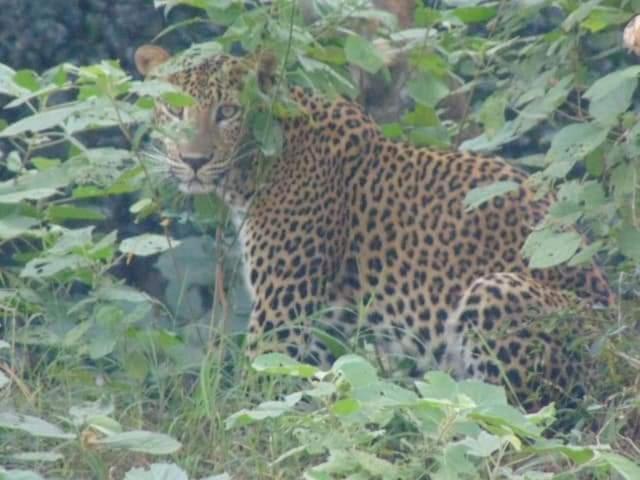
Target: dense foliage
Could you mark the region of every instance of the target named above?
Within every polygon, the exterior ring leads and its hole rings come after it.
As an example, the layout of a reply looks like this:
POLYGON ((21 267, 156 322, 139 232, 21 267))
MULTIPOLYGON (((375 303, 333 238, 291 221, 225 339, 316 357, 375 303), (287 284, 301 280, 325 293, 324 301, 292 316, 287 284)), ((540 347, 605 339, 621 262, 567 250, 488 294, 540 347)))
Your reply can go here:
MULTIPOLYGON (((524 247, 532 265, 539 267, 596 260, 606 264, 622 299, 612 315, 595 320, 584 334, 611 381, 604 398, 592 400, 585 412, 575 412, 573 430, 546 439, 541 432, 555 419, 553 407, 529 416, 508 405, 503 390, 472 381, 457 382, 435 371, 419 382, 382 379, 368 360, 356 355, 345 356, 327 373, 272 355, 257 359, 252 370, 238 351, 248 304, 237 279, 236 240, 220 201, 207 197, 185 200, 156 172, 157 155, 146 146, 155 99, 180 107, 194 100, 163 82, 136 80, 113 59, 87 66, 63 64, 41 73, 0 64, 0 92, 12 122, 0 120, 0 347, 0 463, 0 478, 188 478, 270 478, 349 479, 442 478, 640 478, 640 442, 634 421, 640 399, 637 390, 640 355, 637 328, 640 246, 638 183, 640 144, 637 93, 640 59, 622 48, 622 29, 640 7, 639 1, 603 0, 436 1, 414 9, 415 28, 399 31, 393 17, 361 0, 275 0, 266 7, 228 0, 155 0, 165 11, 183 3, 197 8, 207 20, 227 28, 220 38, 193 46, 187 54, 204 56, 216 51, 273 52, 281 63, 280 88, 267 99, 250 82, 243 100, 255 110, 252 128, 267 163, 281 146, 278 118, 292 114, 285 87, 291 83, 367 101, 367 90, 379 86, 390 93, 384 100, 400 107, 396 119, 380 115, 385 135, 436 148, 459 148, 503 154, 530 171, 541 192, 555 190, 559 199, 524 247), (211 308, 200 292, 215 286, 211 308), (166 456, 146 471, 153 455, 166 456)), ((473 191, 467 198, 469 209, 514 187, 506 181, 473 191)))

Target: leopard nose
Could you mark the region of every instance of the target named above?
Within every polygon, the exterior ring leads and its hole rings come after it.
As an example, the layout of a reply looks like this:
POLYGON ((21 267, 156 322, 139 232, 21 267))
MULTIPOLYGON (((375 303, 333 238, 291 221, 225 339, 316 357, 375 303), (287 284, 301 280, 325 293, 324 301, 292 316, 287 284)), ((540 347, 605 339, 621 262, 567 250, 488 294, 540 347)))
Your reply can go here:
POLYGON ((182 155, 183 162, 190 166, 194 172, 198 171, 200 168, 209 162, 210 158, 209 156, 197 155, 182 155))

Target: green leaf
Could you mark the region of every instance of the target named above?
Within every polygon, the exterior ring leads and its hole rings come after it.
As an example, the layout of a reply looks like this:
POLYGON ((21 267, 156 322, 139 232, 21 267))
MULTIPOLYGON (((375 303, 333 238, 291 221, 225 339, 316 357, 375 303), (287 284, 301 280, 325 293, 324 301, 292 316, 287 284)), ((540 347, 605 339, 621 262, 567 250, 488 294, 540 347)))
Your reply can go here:
MULTIPOLYGON (((64 459, 64 455, 58 452, 48 451, 35 451, 33 452, 21 452, 11 455, 12 459, 19 462, 56 462, 60 461, 64 459)), ((0 478, 4 478, 1 475, 0 478)))
POLYGON ((254 409, 244 409, 232 415, 226 419, 225 423, 226 429, 247 425, 256 421, 260 421, 269 418, 274 418, 279 417, 290 411, 302 398, 302 393, 297 392, 286 396, 283 401, 269 401, 263 402, 254 409))
POLYGON ((20 430, 37 437, 64 439, 74 439, 75 435, 65 432, 58 427, 37 417, 9 412, 0 412, 0 428, 20 430))
POLYGON ((159 253, 176 247, 180 244, 179 240, 169 238, 165 235, 153 234, 144 234, 128 238, 122 241, 119 246, 119 250, 124 253, 139 256, 147 256, 154 255, 159 253))
POLYGON ((192 106, 196 103, 193 97, 185 93, 173 91, 161 93, 162 100, 170 106, 179 108, 192 106))
POLYGON ((618 247, 624 255, 636 261, 640 261, 640 230, 634 228, 633 226, 625 225, 619 233, 617 237, 618 247))
POLYGON ((41 87, 40 82, 38 76, 35 71, 29 70, 20 70, 16 72, 13 81, 19 86, 25 88, 33 92, 37 91, 41 87))
POLYGON ((0 137, 9 137, 18 135, 29 131, 34 132, 38 132, 49 129, 53 127, 61 125, 65 119, 76 113, 85 111, 89 108, 86 103, 78 103, 54 108, 33 114, 14 123, 8 126, 0 132, 0 137))
POLYGON ((427 73, 420 73, 417 77, 409 81, 407 86, 409 95, 417 102, 428 107, 433 107, 441 100, 449 94, 449 89, 446 84, 432 75, 427 73))
POLYGON ((317 367, 301 363, 286 355, 274 352, 258 356, 252 363, 252 368, 259 372, 275 375, 285 375, 306 378, 312 378, 318 371, 317 367))
POLYGON ((465 206, 466 210, 471 210, 479 206, 497 196, 500 196, 517 190, 521 187, 517 182, 511 181, 499 181, 485 186, 477 187, 467 192, 463 202, 465 206))
POLYGON ((0 466, 0 480, 46 480, 39 473, 29 470, 25 470, 17 469, 7 470, 0 466))
POLYGON ((568 15, 562 24, 562 28, 566 31, 570 30, 588 17, 591 13, 603 0, 589 0, 588 2, 578 3, 577 8, 568 15))
POLYGON ((124 480, 188 480, 187 474, 175 464, 155 463, 146 467, 140 468, 134 468, 128 471, 125 475, 124 480))
POLYGON ((100 439, 94 440, 94 444, 117 449, 122 449, 131 451, 156 455, 165 455, 177 452, 181 447, 181 443, 169 436, 165 434, 140 430, 126 432, 116 433, 100 439))
POLYGON ((604 125, 610 124, 616 121, 618 116, 629 109, 633 95, 636 89, 638 82, 638 75, 640 75, 640 67, 634 66, 611 73, 597 80, 597 81, 582 95, 590 101, 589 110, 590 114, 599 122, 604 125))
POLYGON ((469 24, 485 22, 495 17, 497 13, 497 7, 493 6, 473 6, 469 7, 464 7, 458 8, 453 11, 453 14, 463 22, 469 24))
POLYGON ((70 220, 82 220, 101 221, 106 218, 103 214, 95 210, 86 208, 82 208, 69 205, 52 205, 47 208, 46 217, 51 221, 55 223, 59 223, 70 220))
POLYGON ((624 480, 635 480, 640 479, 640 466, 623 456, 612 452, 603 452, 599 454, 599 459, 610 465, 612 469, 620 475, 624 480))
POLYGON ((37 278, 42 279, 53 276, 68 270, 77 270, 88 266, 92 263, 83 256, 71 254, 62 256, 52 255, 48 255, 30 260, 25 266, 20 273, 21 278, 37 278))
POLYGON ((361 409, 360 403, 356 400, 351 398, 347 398, 336 401, 331 407, 331 412, 338 416, 347 416, 357 412, 361 409))
POLYGON ((562 178, 566 176, 573 167, 577 161, 582 159, 601 145, 606 139, 609 131, 609 127, 604 127, 596 123, 581 123, 568 125, 561 129, 553 138, 551 146, 546 156, 546 161, 549 166, 545 169, 544 173, 549 176, 555 178, 562 178))
POLYGON ((366 385, 376 383, 378 379, 377 372, 375 368, 371 364, 361 357, 351 354, 344 355, 337 359, 332 368, 332 371, 338 373, 350 383, 353 387, 366 386, 366 385))
POLYGON ((527 239, 522 249, 525 256, 529 257, 529 266, 532 268, 548 268, 562 263, 571 259, 580 247, 583 241, 577 232, 569 232, 557 233, 548 228, 532 232, 527 239))
POLYGON ((41 222, 35 218, 20 216, 12 216, 0 219, 0 240, 6 240, 19 237, 29 233, 37 233, 31 229, 41 222))
POLYGON ((371 42, 358 35, 350 35, 346 40, 344 49, 347 60, 351 63, 361 68, 367 72, 372 74, 375 73, 384 66, 384 61, 371 42))
POLYGON ((261 151, 268 157, 274 157, 281 153, 284 141, 284 135, 280 123, 267 112, 259 111, 253 115, 251 120, 253 135, 259 142, 261 151))

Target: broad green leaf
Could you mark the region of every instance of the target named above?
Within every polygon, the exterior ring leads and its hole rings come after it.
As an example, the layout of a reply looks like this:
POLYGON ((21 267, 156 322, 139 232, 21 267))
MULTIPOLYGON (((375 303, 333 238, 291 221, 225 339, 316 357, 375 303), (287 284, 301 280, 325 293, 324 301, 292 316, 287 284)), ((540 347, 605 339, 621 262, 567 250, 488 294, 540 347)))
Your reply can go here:
POLYGON ((269 353, 258 356, 252 363, 252 368, 259 372, 262 372, 274 375, 285 375, 306 378, 312 378, 318 371, 317 367, 301 363, 284 354, 276 353, 269 353))
MULTIPOLYGON (((22 452, 16 453, 11 455, 11 458, 19 462, 56 462, 60 461, 64 459, 64 455, 58 452, 46 451, 36 451, 32 452, 22 452)), ((0 478, 2 478, 1 474, 0 478)))
POLYGON ((640 75, 640 66, 635 66, 631 67, 628 67, 622 70, 618 70, 603 77, 595 81, 583 95, 583 96, 591 101, 600 100, 604 98, 612 92, 616 90, 631 80, 638 80, 638 75, 640 75))
POLYGON ((592 261, 594 255, 601 249, 603 245, 603 241, 597 241, 585 246, 578 252, 575 255, 568 263, 569 266, 576 266, 588 263, 592 261))
POLYGON ((61 223, 65 221, 74 220, 101 221, 106 218, 102 213, 96 210, 92 209, 77 207, 70 205, 50 205, 46 211, 46 215, 49 220, 55 223, 61 223))
POLYGON ((471 210, 479 206, 497 196, 500 196, 516 190, 520 188, 520 184, 513 181, 499 181, 485 186, 477 187, 467 192, 463 202, 467 210, 471 210))
POLYGON ((601 452, 599 455, 599 459, 604 461, 611 466, 611 468, 621 476, 624 480, 636 480, 640 479, 640 465, 623 456, 613 452, 601 452))
POLYGON ((477 438, 469 437, 463 439, 460 443, 468 447, 468 454, 478 457, 489 457, 502 446, 504 442, 498 437, 490 434, 482 430, 477 438))
POLYGON ((101 439, 94 440, 94 444, 117 449, 122 449, 131 451, 156 455, 165 455, 177 452, 181 447, 181 443, 166 434, 139 430, 137 431, 131 431, 113 434, 101 439))
POLYGON ((553 138, 551 146, 546 156, 546 162, 549 164, 545 171, 545 174, 555 178, 562 178, 566 176, 576 163, 597 148, 606 140, 609 129, 596 123, 583 123, 579 124, 571 124, 561 129, 553 138))
POLYGON ((114 406, 112 401, 104 399, 94 401, 89 401, 73 406, 69 408, 69 414, 73 420, 73 423, 77 428, 91 421, 94 417, 111 415, 114 411, 114 406))
POLYGON ((24 278, 39 278, 41 279, 53 276, 61 272, 68 270, 76 270, 81 268, 88 267, 91 263, 86 257, 74 254, 69 255, 59 256, 52 255, 40 257, 30 260, 21 271, 20 276, 24 278))
POLYGON ((8 126, 0 132, 0 137, 9 137, 18 135, 29 131, 34 132, 38 132, 52 128, 52 127, 61 125, 65 119, 78 112, 87 111, 90 107, 85 103, 77 103, 53 108, 37 113, 22 119, 8 126))
POLYGON ((577 232, 567 232, 559 233, 555 232, 550 229, 542 229, 531 233, 527 239, 523 247, 523 254, 529 258, 529 267, 538 269, 547 268, 560 264, 572 258, 582 244, 582 240, 580 236, 577 232))
POLYGON ((577 464, 584 464, 592 460, 595 455, 594 448, 587 446, 580 446, 560 444, 556 439, 546 440, 539 440, 531 447, 526 449, 539 454, 549 453, 554 454, 562 454, 577 464))
POLYGON ((139 256, 147 256, 154 255, 159 253, 176 247, 180 244, 179 240, 166 238, 168 237, 164 235, 154 234, 144 234, 137 236, 128 238, 122 241, 119 246, 119 250, 124 253, 139 256))
POLYGON ((562 28, 566 31, 570 30, 588 17, 591 13, 603 0, 590 0, 582 3, 577 3, 577 8, 568 15, 562 24, 562 28))
POLYGON ((453 14, 463 22, 469 24, 485 22, 495 17, 497 13, 497 6, 472 6, 470 7, 464 7, 458 8, 453 11, 453 14))
POLYGON ((346 416, 350 415, 359 411, 361 407, 360 404, 357 400, 350 398, 346 398, 337 401, 332 405, 330 409, 332 413, 338 416, 346 416))
POLYGON ((189 107, 195 105, 195 101, 192 96, 185 93, 173 91, 161 93, 161 97, 164 102, 173 107, 189 107))
POLYGON ((332 368, 332 371, 338 373, 348 382, 354 387, 365 386, 374 383, 378 380, 377 372, 373 366, 363 358, 352 354, 344 355, 337 359, 332 368))
POLYGON ((50 197, 59 193, 57 189, 53 188, 35 188, 17 189, 10 193, 3 193, 2 183, 0 186, 0 203, 11 204, 19 203, 24 200, 41 200, 50 197))
POLYGON ((0 412, 0 428, 19 430, 30 434, 37 437, 64 439, 74 439, 75 435, 65 432, 58 427, 46 421, 36 417, 9 412, 0 412))
POLYGON ((384 61, 371 42, 358 35, 349 35, 345 43, 345 54, 348 61, 369 73, 375 73, 384 66, 384 61))
POLYGON ((17 216, 10 216, 12 217, 0 218, 0 240, 6 240, 19 237, 28 233, 37 233, 31 230, 39 224, 40 220, 29 217, 17 216))
POLYGON ((268 157, 273 157, 279 155, 282 150, 284 139, 282 129, 278 121, 266 112, 256 112, 251 119, 253 135, 259 142, 261 151, 268 157))
POLYGON ((175 464, 155 463, 146 467, 134 468, 128 471, 125 475, 124 480, 188 480, 187 473, 175 464))
POLYGON ((637 229, 627 224, 618 234, 617 239, 618 243, 618 247, 624 255, 636 261, 640 261, 640 230, 637 229))
POLYGON ((40 474, 34 471, 17 469, 7 470, 0 466, 0 480, 46 480, 40 474))
POLYGON ((590 101, 589 110, 591 115, 602 124, 606 125, 615 121, 620 114, 625 112, 630 106, 632 98, 638 83, 638 75, 640 75, 640 67, 634 66, 611 73, 597 80, 597 81, 582 95, 590 101))
POLYGON ((508 105, 508 99, 507 92, 500 90, 488 97, 483 103, 478 114, 478 119, 483 125, 485 134, 490 138, 496 134, 505 124, 505 111, 508 105))
POLYGON ((35 72, 31 70, 20 70, 15 73, 15 75, 13 79, 16 84, 33 92, 37 91, 40 87, 40 80, 35 72))
POLYGON ((428 107, 434 107, 441 100, 449 94, 449 89, 446 84, 431 74, 421 73, 415 78, 409 81, 407 86, 409 95, 417 102, 428 107))
POLYGON ((279 417, 290 411, 302 398, 302 393, 297 392, 286 396, 283 401, 267 401, 260 404, 254 409, 244 409, 237 412, 232 415, 225 420, 225 425, 227 429, 243 426, 251 423, 269 418, 274 418, 279 417))

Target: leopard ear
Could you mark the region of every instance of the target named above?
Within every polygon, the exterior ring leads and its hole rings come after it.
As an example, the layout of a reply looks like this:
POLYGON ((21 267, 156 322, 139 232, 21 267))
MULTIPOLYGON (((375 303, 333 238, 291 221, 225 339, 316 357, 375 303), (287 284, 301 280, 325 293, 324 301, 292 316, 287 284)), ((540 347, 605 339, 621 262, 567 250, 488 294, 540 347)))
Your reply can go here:
POLYGON ((263 92, 268 93, 276 83, 276 75, 278 67, 278 59, 273 53, 267 52, 262 52, 258 55, 257 68, 257 77, 260 88, 263 92))
POLYGON ((158 46, 146 44, 139 47, 134 54, 134 58, 137 69, 145 77, 157 66, 165 62, 170 58, 170 54, 163 48, 158 46))

